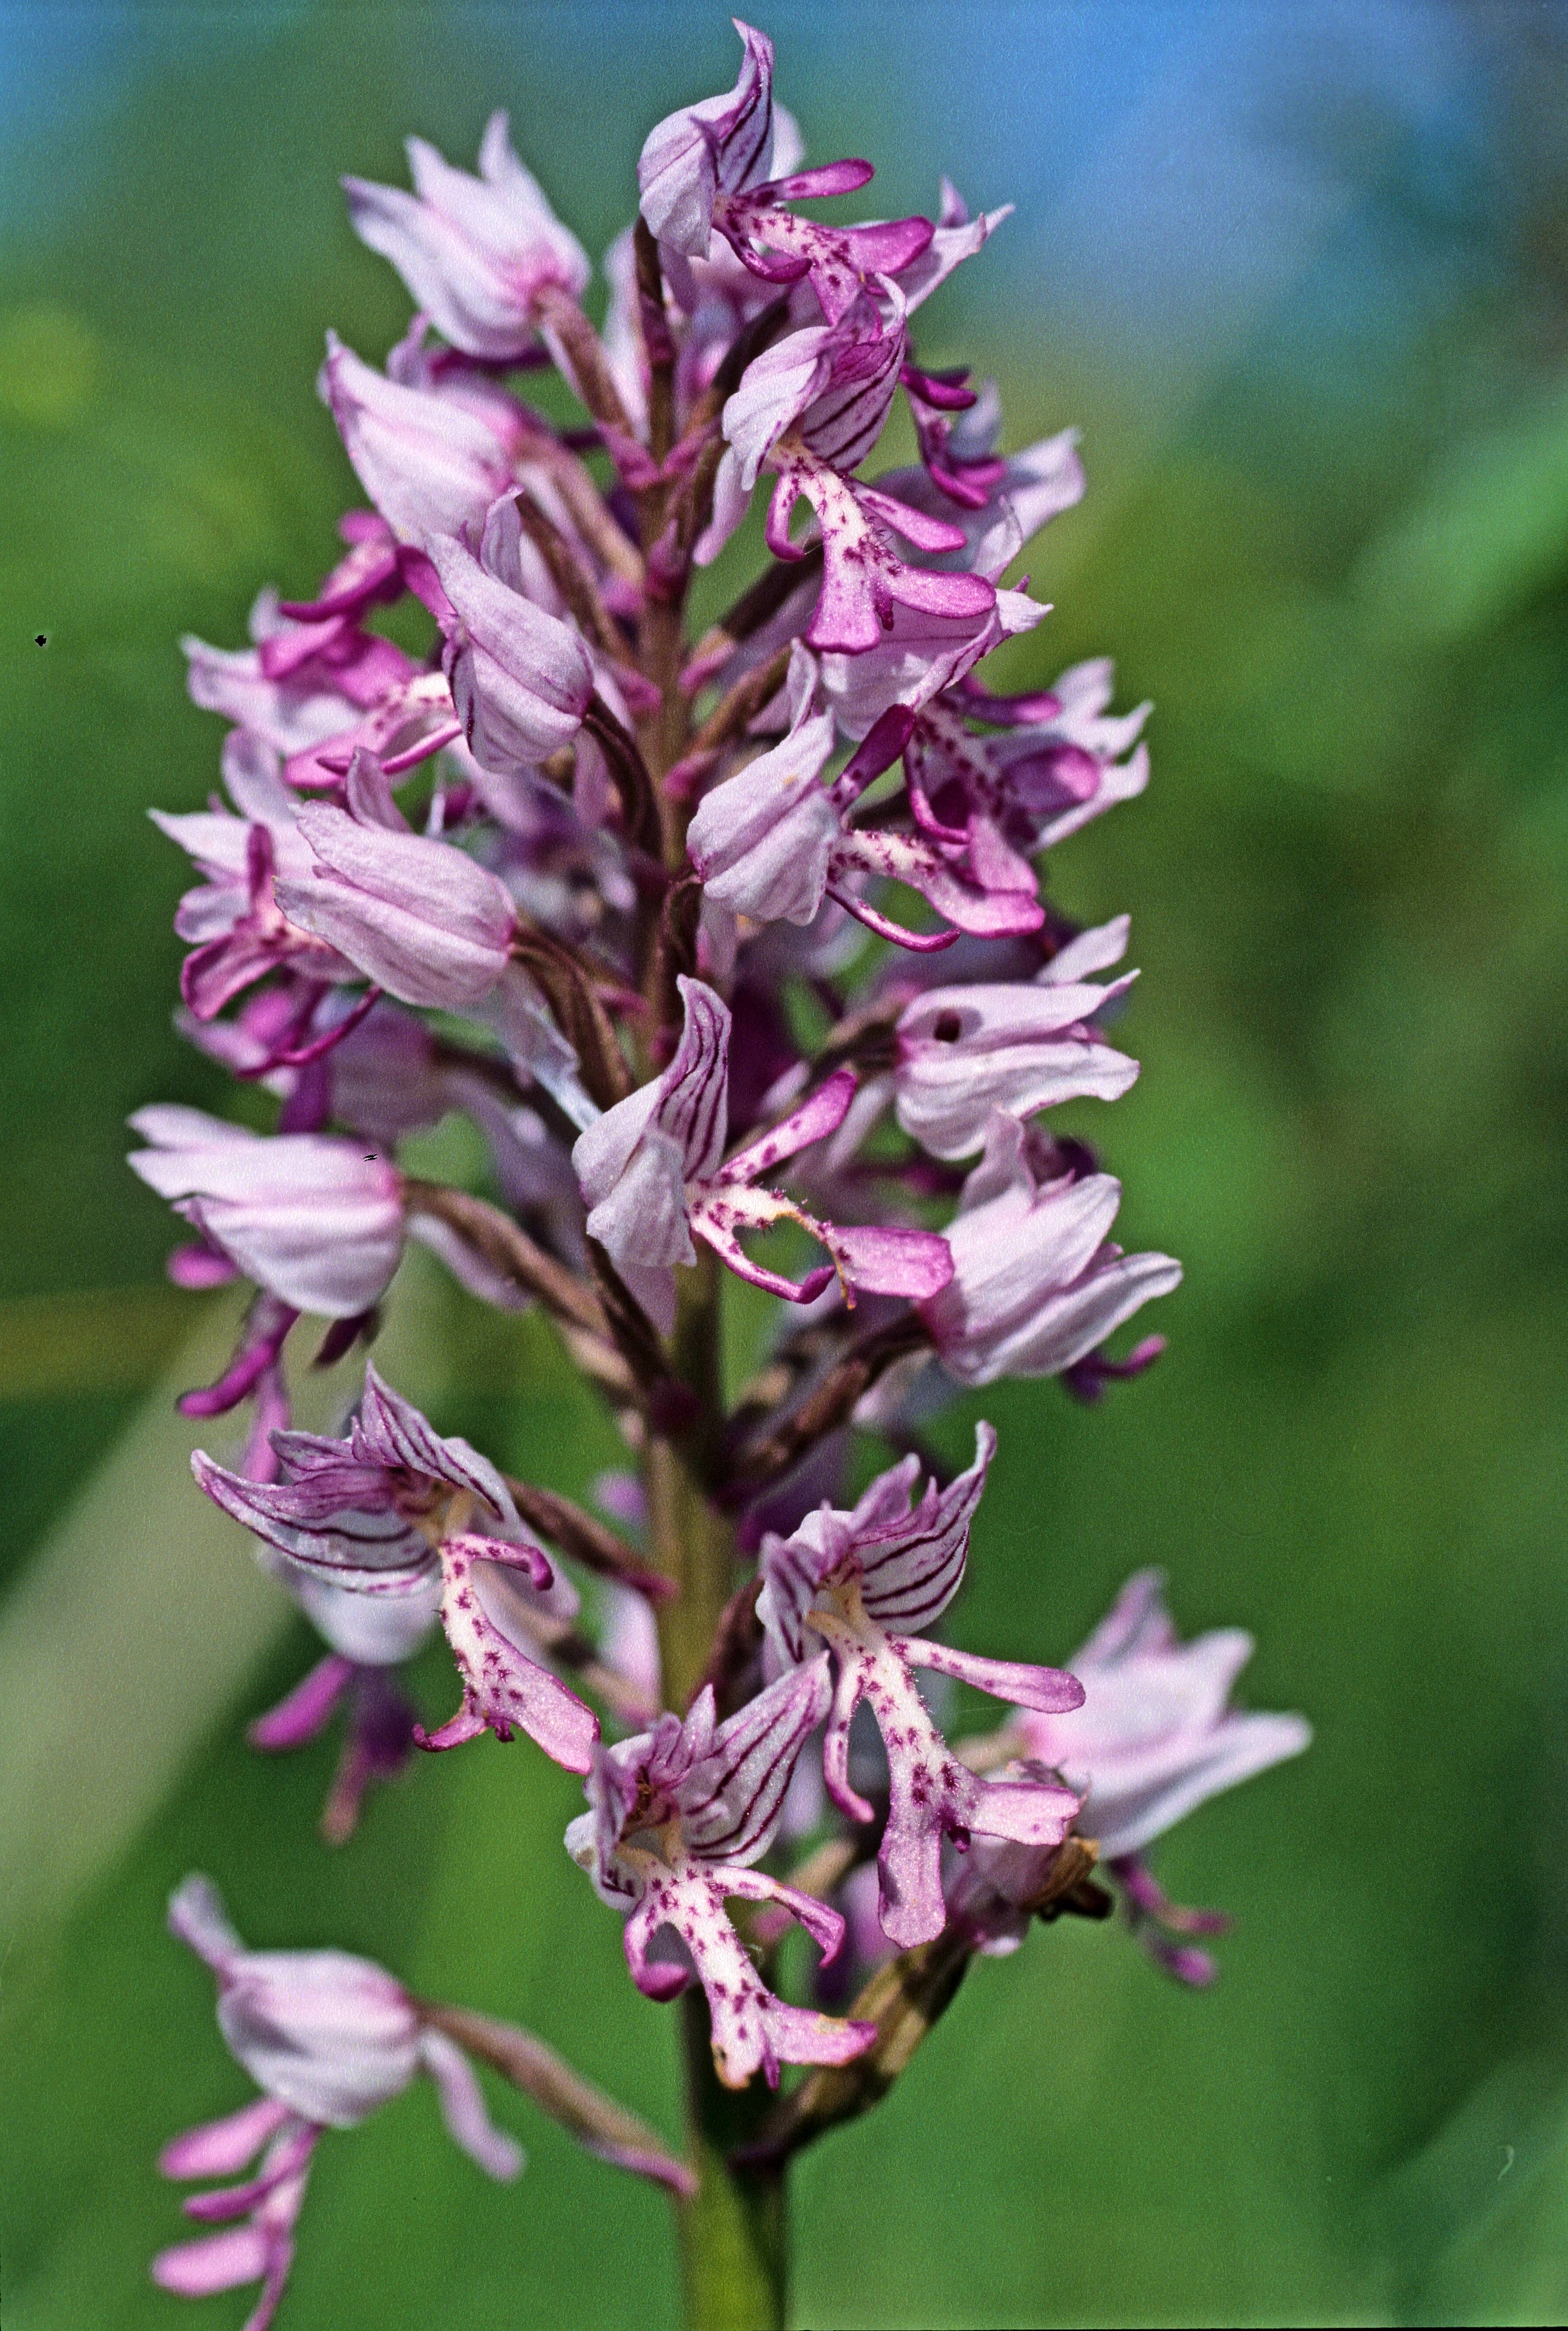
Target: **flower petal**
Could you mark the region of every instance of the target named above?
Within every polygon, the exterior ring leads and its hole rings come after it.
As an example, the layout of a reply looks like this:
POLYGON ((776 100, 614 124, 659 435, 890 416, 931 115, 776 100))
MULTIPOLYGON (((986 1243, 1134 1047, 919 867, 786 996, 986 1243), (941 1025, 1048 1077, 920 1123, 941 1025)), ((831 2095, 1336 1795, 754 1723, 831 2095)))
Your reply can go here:
POLYGON ((516 1638, 521 1628, 508 1625, 507 1589, 497 1575, 507 1549, 494 1539, 458 1537, 446 1540, 442 1549, 443 1581, 442 1619, 464 1687, 460 1713, 432 1735, 415 1734, 422 1746, 438 1749, 458 1745, 488 1727, 504 1742, 520 1728, 567 1770, 588 1772, 599 1728, 595 1716, 548 1670, 529 1655, 516 1638))
POLYGON ((233 2113, 185 2132, 166 2145, 158 2156, 159 2171, 168 2178, 185 2180, 235 2175, 249 2164, 290 2117, 290 2107, 280 2100, 264 2095, 233 2113))
POLYGON ((778 1679, 717 1728, 710 1754, 693 1767, 677 1790, 685 1839, 691 1851, 708 1860, 744 1863, 756 1858, 770 1842, 802 1746, 827 1712, 832 1696, 825 1653, 778 1679))
POLYGON ((186 2297, 208 2296, 260 2279, 267 2273, 274 2246, 259 2228, 244 2225, 161 2250, 150 2263, 151 2279, 162 2288, 186 2297))

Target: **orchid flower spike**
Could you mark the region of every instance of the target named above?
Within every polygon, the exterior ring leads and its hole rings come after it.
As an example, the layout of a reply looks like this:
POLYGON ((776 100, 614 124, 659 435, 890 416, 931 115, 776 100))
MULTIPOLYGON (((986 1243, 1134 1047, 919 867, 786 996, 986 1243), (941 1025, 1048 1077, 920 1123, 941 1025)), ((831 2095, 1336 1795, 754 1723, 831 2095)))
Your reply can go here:
POLYGON ((183 1412, 252 1410, 224 1462, 198 1450, 193 1471, 318 1631, 315 1664, 250 1732, 268 1750, 314 1739, 341 1710, 347 1740, 322 1825, 345 1838, 366 1788, 409 1754, 524 1732, 585 1787, 566 1846, 623 1921, 627 1965, 650 1998, 686 1992, 723 2085, 818 2066, 788 2097, 718 2113, 705 2059, 689 2063, 690 2166, 523 2032, 415 1998, 364 1960, 244 1951, 204 1880, 180 1889, 175 1923, 217 1972, 222 2028, 263 2092, 244 2112, 177 2142, 165 2165, 244 2181, 192 2206, 218 2230, 157 2261, 158 2280, 191 2293, 260 2282, 257 2331, 278 2307, 315 2145, 430 2070, 460 2139, 499 2175, 519 2158, 483 2117, 468 2056, 504 2071, 600 2152, 690 2198, 698 2258, 713 2177, 746 2176, 881 2095, 977 1950, 1006 1949, 1031 1915, 1112 1906, 1085 1878, 1097 1844, 1146 1946, 1193 1981, 1213 1917, 1170 1904, 1141 1859, 1152 1837, 1205 1795, 1305 1745, 1301 1721, 1229 1708, 1245 1637, 1177 1643, 1152 1579, 1136 1579, 1069 1673, 934 1641, 963 1581, 995 1434, 954 1479, 911 1452, 844 1507, 857 1430, 919 1453, 922 1416, 963 1388, 1052 1374, 1084 1401, 1148 1365, 1163 1338, 1107 1356, 1107 1337, 1182 1277, 1174 1259, 1114 1244, 1120 1184, 1040 1114, 1068 1099, 1118 1099, 1139 1072, 1112 1037, 1130 982, 1126 915, 1079 933, 1046 901, 1043 853, 1147 782, 1144 707, 1120 713, 1104 659, 1007 695, 986 659, 1050 614, 1017 572, 1024 545, 1085 490, 1074 430, 1008 449, 995 384, 925 360, 923 305, 1001 224, 944 182, 932 214, 845 222, 802 214, 871 180, 853 156, 813 166, 774 91, 774 44, 743 21, 735 84, 668 115, 642 144, 636 215, 606 252, 603 328, 584 309, 591 263, 491 117, 471 175, 414 138, 409 188, 345 181, 354 230, 399 272, 420 308, 380 365, 329 335, 318 384, 368 506, 347 511, 310 597, 257 596, 247 645, 187 643, 190 695, 225 721, 222 798, 157 823, 188 858, 179 1032, 278 1110, 267 1135, 182 1107, 143 1109, 133 1169, 192 1226, 169 1273, 190 1289, 253 1282, 233 1356, 183 1412), (608 1521, 440 1432, 372 1366, 336 1434, 294 1430, 285 1346, 305 1312, 322 1316, 321 1368, 373 1341, 409 1238, 495 1311, 528 1308, 607 1406, 642 1479, 602 1492, 608 1521), (792 1916, 833 1965, 817 2005, 849 1996, 843 1918, 852 1907, 862 1962, 886 1959, 849 2022, 776 1996, 767 1953, 792 1916), (764 569, 695 637, 693 581, 734 543, 760 490, 764 569), (461 1704, 427 1735, 399 1675, 441 1627, 458 1669, 461 1704), (1001 1729, 954 1748, 936 1721, 941 1676, 1003 1700, 1001 1729), (871 471, 901 394, 919 458, 871 471), (775 1841, 802 1855, 793 1888, 759 1867, 775 1841), (745 1346, 756 1365, 732 1399, 727 1370, 745 1346), (555 369, 536 410, 518 376, 555 369))

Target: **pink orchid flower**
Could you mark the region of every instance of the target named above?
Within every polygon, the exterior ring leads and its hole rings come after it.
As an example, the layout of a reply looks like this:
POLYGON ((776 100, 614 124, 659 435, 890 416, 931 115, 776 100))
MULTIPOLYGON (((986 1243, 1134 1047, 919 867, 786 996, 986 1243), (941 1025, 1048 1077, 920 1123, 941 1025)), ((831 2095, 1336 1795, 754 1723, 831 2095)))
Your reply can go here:
POLYGON ((589 1211, 587 1234, 601 1243, 660 1331, 670 1332, 675 1312, 674 1266, 696 1261, 694 1237, 701 1237, 739 1277, 795 1303, 810 1302, 838 1274, 851 1302, 855 1289, 917 1298, 945 1286, 950 1268, 941 1236, 900 1227, 844 1226, 823 1222, 776 1191, 757 1186, 760 1177, 839 1127, 856 1089, 852 1071, 840 1070, 790 1114, 726 1158, 730 1013, 722 1000, 704 983, 683 975, 678 982, 685 1013, 680 1042, 664 1072, 598 1118, 576 1141, 572 1157, 589 1211), (800 1223, 833 1258, 796 1283, 751 1261, 740 1243, 740 1232, 763 1229, 785 1219, 800 1223))
POLYGON ((185 2203, 186 2214, 204 2222, 242 2222, 158 2253, 150 2271, 161 2288, 197 2298, 261 2280, 263 2288, 245 2331, 264 2331, 273 2320, 292 2266, 295 2230, 317 2145, 327 2129, 354 2127, 425 2073, 435 2083, 449 2134, 489 2175, 506 2182, 519 2174, 525 2156, 514 2139, 490 2124, 476 2076, 456 2042, 423 2022, 418 2005, 395 1980, 372 1962, 333 1950, 312 1952, 248 1951, 227 1918, 216 1889, 204 1877, 189 1877, 169 1903, 169 1927, 201 1956, 218 1978, 218 2023, 230 2050, 263 2092, 253 2103, 172 2140, 158 2160, 165 2175, 182 2180, 242 2176, 242 2183, 197 2194, 185 2203), (262 2154, 253 2175, 242 2174, 262 2154))
POLYGON ((827 1710, 831 1696, 825 1654, 779 1679, 722 1725, 716 1724, 712 1688, 704 1687, 685 1718, 663 1715, 652 1730, 598 1752, 585 1784, 591 1808, 567 1828, 565 1846, 605 1902, 627 1917, 624 1949, 632 1977, 646 1996, 669 2001, 698 1979, 708 1997, 715 2067, 727 2087, 745 2087, 758 2069, 776 2087, 781 2062, 842 2063, 863 2050, 877 2029, 787 2004, 766 1989, 724 1908, 727 1898, 781 1904, 803 1926, 830 1961, 842 1940, 843 1921, 832 1908, 751 1868, 773 1840, 801 1749, 827 1710))
POLYGON ((946 1232, 954 1255, 954 1276, 920 1310, 944 1366, 963 1384, 978 1386, 1003 1375, 1060 1375, 1088 1356, 1143 1304, 1176 1288, 1182 1277, 1180 1263, 1159 1252, 1126 1255, 1107 1237, 1121 1199, 1120 1185, 1108 1175, 1060 1173, 1041 1183, 1031 1163, 1025 1128, 1013 1118, 993 1110, 987 1126, 984 1156, 966 1179, 957 1214, 946 1232))
POLYGON ((812 1659, 814 1642, 824 1640, 838 1666, 838 1681, 824 1746, 824 1777, 832 1801, 855 1822, 871 1822, 875 1808, 849 1784, 849 1739, 853 1711, 864 1698, 876 1717, 888 1758, 891 1803, 879 1855, 881 1924, 889 1939, 903 1946, 927 1941, 943 1929, 941 1848, 945 1836, 965 1845, 979 1833, 1054 1849, 1064 1839, 1079 1808, 1079 1794, 1051 1782, 998 1784, 979 1780, 955 1758, 918 1694, 915 1672, 923 1669, 956 1678, 991 1694, 1044 1711, 1060 1712, 1081 1705, 1083 1689, 1071 1675, 1048 1669, 976 1657, 922 1639, 963 1584, 970 1529, 996 1439, 989 1424, 977 1427, 975 1462, 944 1491, 928 1482, 917 1505, 911 1502, 920 1461, 912 1455, 874 1480, 853 1509, 841 1512, 824 1503, 786 1539, 770 1534, 763 1542, 758 1613, 775 1656, 790 1663, 812 1659))
POLYGON ((463 1440, 439 1437, 418 1410, 393 1391, 371 1366, 358 1413, 343 1441, 295 1432, 273 1435, 283 1479, 263 1483, 230 1471, 198 1451, 191 1462, 199 1485, 230 1515, 265 1540, 293 1567, 333 1590, 391 1600, 414 1624, 426 1624, 437 1607, 464 1686, 461 1710, 433 1735, 414 1734, 420 1745, 441 1750, 472 1739, 488 1727, 503 1742, 521 1728, 567 1770, 587 1771, 599 1727, 592 1712, 540 1661, 540 1630, 575 1617, 579 1597, 525 1527, 501 1476, 463 1440))
POLYGON ((546 284, 580 297, 592 271, 580 243, 554 214, 541 189, 509 146, 508 115, 499 110, 490 117, 480 143, 478 177, 454 167, 422 138, 406 141, 414 194, 350 176, 343 180, 351 222, 361 240, 396 267, 417 304, 457 350, 492 363, 522 355, 535 336, 537 295, 546 284))

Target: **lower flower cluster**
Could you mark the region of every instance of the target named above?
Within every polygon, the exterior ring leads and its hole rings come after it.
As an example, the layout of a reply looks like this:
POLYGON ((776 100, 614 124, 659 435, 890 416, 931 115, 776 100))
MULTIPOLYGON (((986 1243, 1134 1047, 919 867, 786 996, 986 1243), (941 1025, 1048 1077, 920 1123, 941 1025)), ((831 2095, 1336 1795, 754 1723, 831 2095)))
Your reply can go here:
POLYGON ((1111 1035, 1132 990, 1126 916, 1082 928, 1049 896, 1050 852, 1148 782, 1143 708, 1118 715, 1104 661, 1012 695, 990 684, 986 659, 1050 612, 1007 576, 1028 541, 1084 491, 1072 432, 1006 455, 995 389, 917 361, 913 319, 1007 215, 974 215, 946 184, 936 216, 828 226, 795 206, 863 186, 869 164, 803 165, 799 130, 774 100, 772 43, 746 25, 736 85, 659 123, 642 148, 637 217, 603 261, 610 304, 601 330, 582 304, 592 264, 492 119, 472 176, 411 140, 412 190, 346 181, 355 230, 404 276, 418 311, 381 368, 329 338, 320 386, 368 505, 343 517, 343 554, 307 600, 259 599, 247 649, 186 643, 195 699, 226 719, 223 799, 157 823, 192 861, 179 1026, 198 1050, 276 1104, 271 1132, 167 1104, 138 1112, 134 1170, 190 1227, 170 1270, 194 1290, 243 1280, 253 1290, 232 1361, 185 1413, 249 1422, 193 1469, 322 1639, 318 1660, 251 1737, 286 1751, 346 1719, 323 1832, 347 1841, 370 1790, 432 1753, 524 1737, 585 1786, 565 1847, 623 1926, 631 1977, 651 2001, 684 1996, 721 2088, 748 2093, 752 2141, 718 2169, 707 2078, 692 2077, 687 2162, 518 2026, 412 1996, 367 1961, 243 1949, 204 1879, 178 1890, 172 1918, 218 1977, 220 2028, 261 2097, 165 2154, 171 2175, 242 2179, 186 2205, 222 2230, 161 2254, 157 2280, 191 2295, 259 2280, 258 2331, 279 2304, 315 2146, 428 2073, 457 2142, 496 2177, 522 2164, 487 2117, 470 2058, 526 2089, 601 2156, 689 2196, 698 2176, 744 2176, 881 2095, 974 1955, 1015 1949, 1031 1918, 1108 1910, 1107 1873, 1146 1947, 1179 1977, 1206 1982, 1216 1916, 1170 1903, 1142 1857, 1202 1799, 1305 1746, 1302 1720, 1229 1708, 1248 1639, 1225 1631, 1182 1646, 1145 1574, 1064 1670, 955 1648, 945 1636, 998 1440, 979 1422, 972 1464, 948 1470, 930 1422, 946 1403, 1006 1377, 1051 1378, 1088 1402, 1158 1358, 1158 1334, 1112 1357, 1107 1341, 1182 1277, 1174 1259, 1115 1242, 1121 1185, 1049 1111, 1117 1101, 1139 1071, 1111 1035), (439 1432, 368 1359, 333 1433, 296 1429, 290 1390, 307 1314, 325 1366, 372 1346, 412 1240, 485 1305, 541 1313, 616 1421, 632 1468, 584 1505, 439 1432), (765 566, 715 623, 688 635, 690 585, 736 534, 765 476, 765 566), (422 1175, 407 1145, 457 1116, 474 1134, 473 1187, 422 1175), (423 1711, 407 1668, 440 1635, 451 1651, 457 1706, 423 1711), (921 456, 913 469, 862 474, 901 394, 921 456), (809 1997, 788 1999, 775 1946, 791 1920, 817 1946, 809 1997), (1002 1705, 993 1730, 961 1733, 968 1692, 1002 1705), (552 420, 521 392, 546 366, 559 376, 552 420))

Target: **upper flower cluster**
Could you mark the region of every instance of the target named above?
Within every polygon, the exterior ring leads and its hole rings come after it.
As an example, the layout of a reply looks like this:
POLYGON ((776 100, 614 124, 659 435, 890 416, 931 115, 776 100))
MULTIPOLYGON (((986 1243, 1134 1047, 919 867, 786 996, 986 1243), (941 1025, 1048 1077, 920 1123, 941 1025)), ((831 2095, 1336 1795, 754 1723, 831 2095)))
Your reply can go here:
MULTIPOLYGON (((1110 1034, 1132 985, 1126 916, 1081 930, 1046 895, 1051 848, 1147 783, 1143 709, 1113 713, 1110 666, 1083 662, 1021 694, 997 691, 984 660, 1049 612, 1008 576, 1028 541, 1084 491, 1071 431, 1006 454, 995 389, 919 363, 913 338, 921 306, 1001 225, 944 186, 935 216, 827 225, 797 207, 867 184, 862 160, 805 166, 765 35, 745 25, 736 84, 661 121, 641 150, 639 216, 606 254, 603 328, 584 308, 593 268, 492 118, 472 176, 411 140, 412 191, 346 180, 355 229, 404 276, 418 310, 381 367, 329 337, 319 385, 367 503, 341 520, 342 553, 308 599, 259 598, 246 649, 187 642, 192 694, 226 720, 223 800, 157 822, 195 869, 181 908, 183 1032, 279 1107, 266 1135, 180 1107, 143 1109, 134 1167, 195 1232, 172 1268, 191 1287, 242 1277, 256 1290, 233 1364, 185 1405, 206 1417, 253 1402, 249 1437, 195 1470, 316 1623, 328 1654, 254 1736, 284 1747, 350 1709, 328 1832, 347 1836, 367 1784, 426 1748, 523 1732, 587 1785, 568 1846, 626 1923, 631 1971, 654 1998, 701 1984, 721 2080, 859 2060, 879 2027, 786 2003, 752 1955, 788 1910, 832 1959, 846 1929, 828 1894, 875 1860, 879 1946, 998 1947, 1018 1930, 1072 1836, 1098 1840, 1147 1927, 1180 1930, 1136 1854, 1177 1812, 1302 1743, 1294 1720, 1223 1717, 1239 1638, 1176 1650, 1145 1584, 1068 1672, 956 1651, 931 1635, 960 1589, 995 1435, 981 1423, 972 1466, 949 1477, 917 1436, 942 1399, 1006 1375, 1058 1376, 1085 1399, 1156 1356, 1159 1337, 1107 1359, 1105 1339, 1181 1277, 1174 1260, 1114 1242, 1120 1185, 1044 1111, 1125 1094, 1139 1070, 1110 1034), (370 1341, 411 1238, 496 1308, 540 1307, 610 1403, 646 1477, 620 1528, 437 1430, 372 1368, 336 1435, 291 1430, 286 1347, 303 1313, 327 1321, 323 1361, 370 1341), (733 537, 763 488, 763 573, 699 638, 683 627, 691 579, 733 537), (717 1310, 725 1271, 779 1303, 746 1391, 724 1400, 717 1310), (456 1111, 483 1140, 484 1188, 449 1187, 411 1171, 403 1144, 456 1111), (460 1672, 459 1710, 427 1731, 396 1673, 439 1625, 460 1672), (836 1826, 834 1869, 816 1891, 757 1868, 783 1837, 836 1826), (941 1679, 978 1687, 1011 1710, 989 1746, 944 1737, 941 1679), (846 1449, 857 1424, 912 1451, 851 1497, 846 1449), (898 397, 914 422, 917 467, 865 474, 898 397), (526 400, 527 376, 552 365, 577 405, 568 423, 526 400)), ((318 2115, 276 2087, 257 2141, 283 2145, 242 2250, 274 2290, 318 2115)), ((369 1983, 403 2083, 415 2064, 456 2078, 413 2006, 369 1983)), ((239 2279, 237 2249, 159 2270, 185 2288, 239 2279)), ((231 1988, 240 1947, 194 1909, 184 1923, 231 1988)))
POLYGON ((799 133, 772 100, 772 45, 747 27, 736 89, 670 117, 646 141, 638 234, 607 261, 612 309, 602 338, 580 308, 589 264, 491 120, 473 178, 413 141, 413 193, 347 181, 355 226, 403 272, 422 310, 381 373, 332 340, 321 385, 374 508, 345 518, 347 551, 309 601, 261 600, 249 652, 190 647, 194 692, 233 722, 223 759, 231 805, 159 820, 201 878, 181 906, 186 1032, 283 1102, 278 1134, 258 1137, 175 1109, 143 1111, 137 1167, 198 1230, 184 1277, 250 1276, 273 1305, 211 1403, 271 1385, 292 1314, 315 1309, 355 1335, 385 1295, 409 1234, 430 1245, 484 1299, 516 1305, 541 1289, 488 1234, 397 1173, 395 1140, 457 1106, 480 1122, 508 1200, 569 1271, 598 1253, 657 1339, 673 1328, 678 1277, 701 1240, 755 1286, 807 1304, 836 1276, 846 1317, 862 1296, 910 1302, 921 1336, 959 1382, 1079 1369, 1111 1327, 1180 1275, 1168 1257, 1123 1256, 1107 1240, 1120 1193, 1083 1150, 1029 1129, 1039 1108, 1074 1096, 1116 1097, 1137 1072, 1103 1032, 1128 981, 1092 982, 1126 947, 1126 922, 1077 938, 1041 897, 1040 852, 1146 781, 1138 715, 1107 717, 1108 670, 1090 665, 1021 698, 986 690, 974 667, 1045 610, 999 578, 1029 534, 1082 491, 1070 435, 999 457, 995 395, 919 371, 909 351, 910 316, 1004 215, 970 220, 949 188, 937 216, 842 229, 803 218, 794 204, 863 185, 864 163, 799 170, 799 133), (768 574, 705 639, 684 650, 669 624, 694 565, 714 555, 765 467, 774 473, 768 574), (899 389, 911 399, 927 466, 871 486, 859 474, 899 389), (563 430, 521 401, 508 373, 549 358, 582 398, 586 425, 563 430), (432 612, 437 641, 422 665, 370 626, 375 609, 409 592, 432 612), (753 1254, 754 1233, 803 1225, 832 1260, 795 1280, 753 1254), (984 1151, 946 1231, 921 1217, 948 1161, 984 1151), (883 964, 854 954, 850 918, 899 950, 883 964), (873 1135, 888 1100, 910 1146, 900 1157, 873 1135), (967 978, 921 968, 962 940, 967 978), (813 1036, 788 999, 798 992, 831 1019, 813 1036), (798 495, 815 513, 805 539, 786 532, 798 495))

